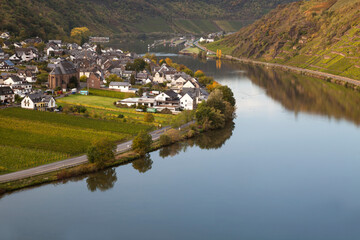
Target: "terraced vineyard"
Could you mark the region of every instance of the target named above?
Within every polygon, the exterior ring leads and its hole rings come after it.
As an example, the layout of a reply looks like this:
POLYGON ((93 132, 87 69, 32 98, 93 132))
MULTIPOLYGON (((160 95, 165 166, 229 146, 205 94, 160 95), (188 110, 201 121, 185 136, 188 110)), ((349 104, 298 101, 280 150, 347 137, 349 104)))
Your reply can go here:
POLYGON ((55 113, 34 111, 17 108, 8 108, 0 111, 0 135, 2 140, 0 144, 0 174, 19 170, 64 159, 68 157, 85 153, 90 144, 96 139, 101 138, 107 138, 115 142, 123 141, 130 138, 141 130, 150 131, 154 126, 137 123, 129 123, 117 121, 86 118, 81 116, 77 116, 55 113))
POLYGON ((237 57, 243 57, 276 63, 284 64, 328 73, 360 80, 360 23, 359 18, 360 4, 360 0, 311 0, 309 1, 301 1, 279 7, 256 22, 242 29, 238 32, 223 39, 217 42, 211 43, 206 45, 207 48, 213 51, 221 49, 223 53, 237 57))

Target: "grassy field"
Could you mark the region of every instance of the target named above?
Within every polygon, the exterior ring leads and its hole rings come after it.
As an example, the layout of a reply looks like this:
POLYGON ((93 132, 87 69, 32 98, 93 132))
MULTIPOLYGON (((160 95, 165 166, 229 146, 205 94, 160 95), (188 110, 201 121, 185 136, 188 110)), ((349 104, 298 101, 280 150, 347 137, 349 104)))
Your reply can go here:
POLYGON ((188 48, 187 48, 181 51, 184 53, 197 54, 201 51, 199 48, 195 47, 190 47, 188 48))
POLYGON ((204 43, 200 44, 204 46, 208 49, 216 53, 217 49, 221 50, 223 55, 225 54, 230 55, 231 55, 234 49, 235 48, 231 46, 227 46, 223 44, 221 40, 211 43, 204 44, 206 43, 204 43))
POLYGON ((113 98, 122 99, 133 97, 136 95, 134 93, 130 93, 115 91, 110 90, 94 89, 89 89, 89 93, 90 95, 99 96, 109 97, 113 98))
POLYGON ((123 141, 130 138, 141 130, 150 131, 154 126, 144 124, 128 123, 118 121, 94 119, 78 116, 46 112, 41 112, 16 108, 0 109, 0 134, 1 138, 0 149, 1 154, 0 159, 0 174, 19 170, 64 159, 68 157, 85 153, 90 144, 95 140, 101 138, 107 138, 115 142, 123 141))
MULTIPOLYGON (((116 99, 107 97, 97 96, 70 95, 69 97, 62 98, 57 101, 58 104, 64 105, 68 104, 73 105, 81 105, 86 107, 90 113, 94 114, 108 118, 116 118, 120 114, 124 115, 125 119, 129 121, 135 121, 143 123, 142 121, 144 117, 144 112, 138 112, 132 108, 119 108, 114 105, 116 99)), ((167 126, 173 117, 172 115, 162 114, 155 114, 155 125, 161 124, 167 126)))

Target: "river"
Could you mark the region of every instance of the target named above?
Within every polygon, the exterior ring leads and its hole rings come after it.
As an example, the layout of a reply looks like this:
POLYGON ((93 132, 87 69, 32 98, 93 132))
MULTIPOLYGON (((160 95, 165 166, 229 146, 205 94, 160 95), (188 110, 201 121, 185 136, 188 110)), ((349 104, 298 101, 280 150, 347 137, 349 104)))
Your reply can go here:
POLYGON ((220 69, 212 59, 206 62, 189 57, 171 55, 174 61, 184 64, 194 70, 201 69, 221 83, 228 85, 233 89, 237 102, 237 118, 222 130, 207 133, 197 138, 155 151, 143 159, 98 173, 71 179, 65 182, 44 185, 6 195, 0 201, 0 239, 157 239, 235 239, 258 240, 339 240, 360 238, 360 129, 360 96, 358 92, 316 79, 285 72, 235 63, 222 62, 220 69))

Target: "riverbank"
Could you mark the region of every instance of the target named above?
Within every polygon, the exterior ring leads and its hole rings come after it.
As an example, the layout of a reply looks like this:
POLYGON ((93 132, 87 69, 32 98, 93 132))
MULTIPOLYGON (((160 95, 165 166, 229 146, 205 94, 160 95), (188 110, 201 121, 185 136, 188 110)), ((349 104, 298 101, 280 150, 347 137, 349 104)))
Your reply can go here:
MULTIPOLYGON (((49 171, 40 172, 34 171, 34 175, 27 177, 20 177, 17 179, 12 179, 8 181, 0 183, 0 197, 4 194, 19 190, 25 188, 37 186, 48 183, 58 181, 63 181, 70 178, 103 170, 107 168, 123 165, 129 163, 142 157, 141 155, 132 150, 130 142, 126 142, 117 146, 117 153, 118 153, 113 161, 106 162, 104 166, 100 169, 96 164, 87 162, 86 155, 81 156, 86 159, 79 162, 79 161, 71 165, 66 166, 60 162, 57 169, 49 169, 49 171), (128 148, 121 150, 121 146, 125 146, 128 148)), ((173 144, 199 135, 203 130, 194 126, 194 121, 191 121, 179 127, 180 138, 170 143, 173 144)), ((159 140, 160 138, 160 134, 166 134, 168 130, 173 129, 168 127, 156 133, 158 134, 152 136, 154 141, 149 152, 152 152, 161 148, 170 145, 168 144, 161 144, 159 140)))
MULTIPOLYGON (((296 67, 280 64, 265 62, 250 59, 246 58, 240 58, 229 55, 223 55, 220 59, 225 60, 236 61, 244 63, 249 64, 259 65, 271 68, 275 68, 280 69, 284 71, 289 71, 304 75, 321 79, 330 82, 342 85, 360 91, 360 81, 346 77, 341 76, 328 73, 321 72, 313 70, 296 67)), ((195 45, 201 49, 215 55, 215 52, 210 50, 196 42, 195 45)), ((214 56, 208 56, 211 58, 217 58, 214 56)))

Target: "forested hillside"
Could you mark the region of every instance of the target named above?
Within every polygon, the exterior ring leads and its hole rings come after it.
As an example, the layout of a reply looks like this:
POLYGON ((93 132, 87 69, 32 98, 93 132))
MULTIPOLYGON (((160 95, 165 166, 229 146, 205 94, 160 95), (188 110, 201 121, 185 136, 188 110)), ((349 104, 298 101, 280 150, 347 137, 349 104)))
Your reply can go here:
POLYGON ((280 6, 256 22, 242 29, 238 32, 220 41, 209 45, 209 49, 222 49, 224 53, 232 55, 291 65, 353 78, 360 79, 360 0, 312 0, 293 3, 284 6, 280 6))
POLYGON ((150 1, 142 0, 0 0, 0 31, 9 31, 18 36, 24 37, 39 36, 46 39, 68 36, 73 27, 88 27, 94 34, 110 35, 127 32, 181 32, 198 33, 215 31, 219 30, 232 31, 238 30, 242 26, 259 18, 270 10, 283 3, 290 2, 295 0, 180 0, 154 0, 150 1))

